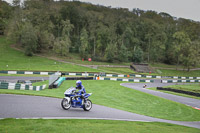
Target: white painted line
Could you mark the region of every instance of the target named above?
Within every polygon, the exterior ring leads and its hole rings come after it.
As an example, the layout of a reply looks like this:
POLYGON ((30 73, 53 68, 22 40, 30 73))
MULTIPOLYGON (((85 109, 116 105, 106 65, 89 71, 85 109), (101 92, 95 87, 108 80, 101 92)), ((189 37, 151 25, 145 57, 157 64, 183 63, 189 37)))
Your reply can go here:
POLYGON ((48 72, 40 72, 40 75, 48 75, 48 72))
POLYGON ((122 79, 122 81, 128 81, 128 79, 122 79))
POLYGON ((17 74, 17 71, 8 71, 8 74, 17 74))
POLYGON ((140 82, 140 80, 138 79, 134 79, 134 82, 140 82))
POLYGON ((25 90, 25 84, 21 84, 20 90, 25 90))
POLYGON ((46 87, 46 85, 43 85, 42 89, 45 89, 46 87))
POLYGON ((33 86, 29 86, 29 90, 33 90, 33 86))
POLYGON ((124 75, 118 75, 118 77, 124 77, 124 75))
POLYGON ((55 75, 60 76, 61 74, 61 72, 56 72, 55 75))
POLYGON ((40 91, 40 86, 36 86, 36 91, 40 91))
POLYGON ((26 72, 23 74, 33 74, 33 72, 24 71, 26 72))
POLYGON ((167 80, 162 80, 162 83, 167 83, 167 80))
POLYGON ((140 75, 135 75, 135 77, 143 77, 140 75))
POLYGON ((106 77, 112 77, 114 75, 110 74, 106 74, 106 77))
POLYGON ((82 73, 82 76, 88 76, 90 74, 86 73, 82 73))
POLYGON ((117 78, 110 78, 110 80, 118 81, 117 80, 117 78))
POLYGON ((146 76, 146 78, 152 78, 152 76, 146 76))
POLYGON ((104 78, 103 77, 99 77, 99 80, 104 80, 104 78))
POLYGON ((10 86, 9 84, 8 89, 13 90, 15 89, 15 86, 10 86))
POLYGON ((69 75, 76 76, 76 73, 69 73, 69 75))

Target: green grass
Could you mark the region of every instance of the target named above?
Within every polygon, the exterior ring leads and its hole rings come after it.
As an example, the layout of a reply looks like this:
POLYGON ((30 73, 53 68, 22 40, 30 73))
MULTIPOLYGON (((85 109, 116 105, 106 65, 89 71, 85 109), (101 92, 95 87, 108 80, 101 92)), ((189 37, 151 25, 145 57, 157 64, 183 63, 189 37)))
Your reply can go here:
MULTIPOLYGON (((157 67, 168 68, 172 68, 176 69, 176 65, 170 65, 162 63, 153 63, 155 64, 150 64, 151 67, 157 67)), ((178 66, 178 68, 183 68, 183 66, 178 66)))
POLYGON ((156 70, 160 70, 162 73, 158 75, 165 76, 174 76, 189 77, 200 77, 200 70, 190 71, 191 72, 180 70, 172 70, 162 69, 158 69, 156 70))
POLYGON ((43 71, 59 71, 78 72, 86 72, 84 71, 91 72, 98 72, 98 70, 80 66, 65 63, 57 62, 57 61, 44 58, 36 56, 29 57, 24 55, 24 53, 10 48, 10 45, 14 42, 12 42, 1 36, 0 39, 0 70, 18 70, 43 71), (56 65, 55 63, 56 61, 56 65), (8 68, 7 66, 8 64, 8 68))
MULTIPOLYGON (((109 73, 113 73, 126 74, 135 73, 135 72, 128 68, 113 68, 99 67, 99 69, 94 69, 80 66, 74 65, 68 63, 64 63, 49 59, 36 56, 31 57, 25 56, 23 52, 15 50, 9 46, 14 43, 13 42, 8 40, 4 37, 0 35, 0 70, 16 70, 37 71, 57 71, 78 72, 101 72, 103 71, 109 73)), ((129 66, 130 63, 117 63, 99 62, 91 61, 93 62, 85 61, 81 61, 79 56, 76 54, 71 53, 66 57, 57 57, 51 53, 52 54, 48 56, 55 56, 55 58, 59 58, 59 59, 68 61, 80 64, 95 65, 125 65, 129 66)), ((200 75, 200 71, 193 71, 189 72, 183 71, 168 70, 164 70, 160 69, 161 73, 162 72, 161 76, 189 76, 196 77, 200 75)), ((172 67, 169 65, 165 65, 161 64, 155 66, 159 66, 166 67, 172 67)), ((147 75, 159 75, 161 74, 153 74, 144 73, 147 75)))
POLYGON ((80 132, 81 133, 109 133, 122 133, 120 132, 127 133, 148 133, 160 133, 162 130, 162 133, 199 133, 200 131, 199 129, 188 127, 171 124, 166 123, 152 122, 131 122, 123 121, 101 120, 78 120, 64 119, 56 120, 52 119, 48 120, 38 119, 7 119, 2 119, 4 120, 0 120, 0 132, 5 133, 57 133, 61 133, 65 132, 74 133, 80 132))
POLYGON ((175 85, 164 87, 165 88, 170 88, 182 90, 187 91, 198 93, 200 93, 200 84, 190 84, 186 85, 175 85))
MULTIPOLYGON (((184 121, 200 121, 200 111, 184 105, 182 104, 154 96, 135 90, 121 86, 119 84, 123 82, 115 81, 95 81, 91 80, 93 81, 83 81, 83 85, 85 86, 87 92, 89 93, 93 93, 91 97, 89 98, 94 102, 92 103, 97 104, 122 110, 123 110, 135 113, 164 119, 166 119, 184 121)), ((62 98, 64 97, 64 91, 68 88, 72 86, 75 86, 75 81, 66 81, 57 89, 47 89, 42 91, 36 92, 37 91, 17 90, 0 90, 0 93, 9 93, 22 94, 35 95, 46 96, 62 98)))
MULTIPOLYGON (((69 55, 65 57, 61 56, 56 55, 58 56, 56 56, 58 60, 59 59, 63 59, 62 60, 78 64, 89 65, 113 65, 117 66, 120 65, 124 65, 129 66, 130 64, 130 62, 115 62, 111 63, 107 62, 100 61, 102 62, 96 61, 89 61, 85 59, 83 62, 82 59, 78 53, 70 53, 69 55)), ((46 56, 51 57, 55 57, 55 55, 51 54, 53 53, 48 52, 47 51, 45 55, 43 53, 42 55, 46 56)), ((88 55, 88 59, 89 58, 92 56, 88 55)))
MULTIPOLYGON (((181 89, 182 90, 195 92, 200 93, 200 84, 189 84, 185 85, 176 85, 166 86, 163 88, 168 88, 169 87, 175 89, 181 89)), ((156 87, 151 87, 153 88, 146 88, 148 89, 155 90, 171 94, 181 96, 192 98, 196 99, 200 99, 200 97, 198 97, 190 95, 179 93, 169 91, 161 90, 157 90, 156 87)))
MULTIPOLYGON (((161 63, 153 63, 155 64, 150 64, 151 67, 155 67, 168 68, 172 68, 176 69, 176 65, 172 65, 161 63)), ((179 64, 178 69, 182 69, 185 67, 181 65, 180 66, 179 64)), ((195 66, 197 67, 190 67, 193 68, 199 68, 200 66, 200 65, 195 66)))
POLYGON ((129 68, 125 68, 115 67, 98 67, 98 69, 103 71, 107 73, 111 73, 122 74, 130 74, 135 72, 129 68))

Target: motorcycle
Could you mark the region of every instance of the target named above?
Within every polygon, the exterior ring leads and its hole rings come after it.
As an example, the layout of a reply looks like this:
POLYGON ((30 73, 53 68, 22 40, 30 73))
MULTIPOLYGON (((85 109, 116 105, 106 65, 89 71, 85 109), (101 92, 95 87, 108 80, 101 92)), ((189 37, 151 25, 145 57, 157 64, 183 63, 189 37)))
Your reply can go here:
POLYGON ((64 92, 65 96, 62 101, 61 104, 62 108, 65 110, 71 109, 69 108, 71 107, 78 108, 82 108, 86 111, 87 111, 91 110, 92 106, 92 103, 90 99, 89 101, 88 97, 92 95, 92 93, 87 93, 79 95, 78 96, 78 92, 76 92, 77 89, 73 87, 72 87, 68 89, 64 92))

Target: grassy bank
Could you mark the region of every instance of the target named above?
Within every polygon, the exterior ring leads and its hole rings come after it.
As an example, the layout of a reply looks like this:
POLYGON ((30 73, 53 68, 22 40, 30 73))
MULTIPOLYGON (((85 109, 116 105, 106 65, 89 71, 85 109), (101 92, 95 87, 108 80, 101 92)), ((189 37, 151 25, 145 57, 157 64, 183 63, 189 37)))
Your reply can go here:
POLYGON ((129 68, 125 68, 115 67, 98 67, 98 69, 107 73, 111 73, 124 74, 130 74, 135 72, 129 68))
POLYGON ((156 69, 156 71, 162 72, 157 75, 166 76, 174 76, 189 77, 200 77, 200 70, 196 70, 188 72, 189 71, 178 70, 174 70, 160 69, 156 69))
MULTIPOLYGON (((78 72, 104 72, 111 73, 126 74, 135 73, 135 72, 128 68, 113 68, 99 67, 99 69, 94 69, 71 64, 69 63, 65 63, 59 62, 55 60, 49 59, 43 57, 35 56, 31 57, 25 56, 23 52, 15 50, 9 46, 14 42, 8 40, 4 37, 0 35, 0 70, 13 70, 40 71, 57 71, 78 72)), ((129 66, 130 63, 117 63, 99 62, 91 61, 93 62, 85 61, 81 61, 79 56, 76 54, 71 53, 66 57, 59 57, 52 54, 46 56, 52 57, 56 59, 68 61, 80 64, 91 65, 125 65, 129 66)), ((152 75, 173 76, 185 76, 198 77, 200 74, 200 70, 196 71, 186 72, 188 71, 165 70, 167 69, 157 69, 157 70, 162 73, 156 73, 148 74, 150 73, 145 73, 145 75, 152 75)), ((152 66, 168 67, 172 68, 175 66, 160 64, 155 64, 152 66)))
POLYGON ((78 72, 86 72, 84 71, 91 72, 98 72, 98 70, 80 66, 65 63, 57 62, 57 61, 44 58, 36 56, 29 57, 24 55, 24 53, 10 48, 10 45, 14 42, 12 42, 1 36, 0 39, 0 70, 28 70, 32 71, 36 70, 37 71, 59 71, 78 72))
MULTIPOLYGON (((83 81, 83 85, 85 86, 87 92, 89 93, 93 93, 91 97, 90 98, 93 102, 93 103, 123 110, 135 113, 154 117, 173 120, 186 121, 200 121, 200 111, 184 105, 168 100, 154 96, 135 90, 121 86, 119 84, 123 82, 113 81, 95 81, 91 80, 93 81, 83 81)), ((68 88, 72 86, 75 86, 75 81, 66 81, 57 89, 47 89, 42 91, 36 92, 37 91, 9 90, 0 90, 0 93, 11 93, 20 94, 37 95, 54 97, 63 98, 64 96, 64 91, 68 88)), ((48 82, 47 80, 46 83, 48 82)))
POLYGON ((69 132, 73 133, 77 132, 86 133, 90 132, 92 133, 113 132, 111 133, 121 132, 125 132, 130 133, 128 132, 141 133, 160 133, 162 130, 162 133, 175 133, 173 132, 180 133, 199 133, 199 129, 182 126, 164 123, 154 122, 128 122, 122 121, 100 120, 73 120, 69 119, 63 120, 65 119, 57 120, 52 120, 34 119, 36 120, 30 119, 2 119, 4 120, 0 120, 0 132, 4 133, 25 133, 29 132, 34 133, 58 133, 69 132))

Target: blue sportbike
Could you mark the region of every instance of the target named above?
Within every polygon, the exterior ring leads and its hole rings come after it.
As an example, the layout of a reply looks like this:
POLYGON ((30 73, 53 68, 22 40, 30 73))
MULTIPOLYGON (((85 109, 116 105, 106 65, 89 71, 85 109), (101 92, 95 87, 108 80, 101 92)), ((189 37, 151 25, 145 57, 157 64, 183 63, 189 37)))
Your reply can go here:
POLYGON ((62 101, 61 104, 62 108, 66 110, 70 109, 70 107, 78 108, 82 108, 86 111, 87 111, 91 110, 92 106, 92 103, 90 99, 89 101, 88 97, 92 95, 92 93, 85 93, 80 95, 78 92, 76 92, 77 89, 73 87, 72 87, 68 89, 64 92, 65 96, 62 101))

